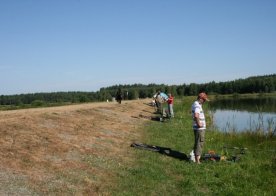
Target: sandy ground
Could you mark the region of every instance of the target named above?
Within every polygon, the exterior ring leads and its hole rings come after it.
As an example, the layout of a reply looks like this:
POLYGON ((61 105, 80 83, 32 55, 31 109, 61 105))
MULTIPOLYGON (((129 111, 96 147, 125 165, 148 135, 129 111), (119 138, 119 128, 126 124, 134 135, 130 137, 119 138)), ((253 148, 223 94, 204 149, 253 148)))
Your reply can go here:
POLYGON ((105 192, 105 182, 115 177, 112 171, 115 167, 119 167, 131 161, 130 144, 135 141, 141 139, 141 127, 150 120, 139 117, 144 116, 152 116, 154 108, 149 106, 150 100, 137 100, 135 101, 124 101, 120 104, 112 102, 106 103, 94 103, 46 108, 30 109, 26 109, 0 112, 0 195, 39 195, 43 194, 58 195, 91 195, 105 192))

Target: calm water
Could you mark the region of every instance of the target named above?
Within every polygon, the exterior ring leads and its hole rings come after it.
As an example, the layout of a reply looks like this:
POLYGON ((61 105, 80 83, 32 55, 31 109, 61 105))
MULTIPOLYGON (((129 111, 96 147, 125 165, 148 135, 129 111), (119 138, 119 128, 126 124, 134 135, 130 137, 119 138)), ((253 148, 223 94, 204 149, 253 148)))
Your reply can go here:
POLYGON ((271 97, 263 98, 259 98, 227 99, 213 101, 209 103, 209 104, 213 118, 214 126, 218 128, 219 130, 227 132, 235 131, 239 132, 244 131, 258 131, 260 130, 266 132, 272 131, 276 130, 276 97, 271 97))

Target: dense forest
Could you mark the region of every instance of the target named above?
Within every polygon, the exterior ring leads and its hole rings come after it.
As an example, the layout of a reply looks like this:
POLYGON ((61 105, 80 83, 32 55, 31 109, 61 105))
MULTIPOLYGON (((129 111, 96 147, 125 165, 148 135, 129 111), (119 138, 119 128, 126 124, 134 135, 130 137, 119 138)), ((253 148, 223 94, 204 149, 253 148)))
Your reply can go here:
POLYGON ((175 85, 155 84, 150 84, 146 85, 142 84, 122 85, 116 85, 108 87, 102 88, 96 92, 62 92, 40 93, 27 94, 11 95, 0 95, 0 105, 13 105, 17 106, 24 105, 28 104, 34 106, 39 106, 47 104, 76 103, 111 100, 116 94, 119 88, 122 91, 124 99, 131 100, 135 99, 140 98, 152 97, 158 89, 166 93, 171 93, 175 96, 184 96, 197 95, 199 92, 203 91, 209 94, 229 94, 260 93, 268 93, 275 92, 276 84, 276 74, 270 74, 272 75, 257 76, 251 77, 244 79, 239 79, 231 81, 223 82, 217 82, 213 81, 208 83, 198 84, 194 83, 188 84, 175 85))

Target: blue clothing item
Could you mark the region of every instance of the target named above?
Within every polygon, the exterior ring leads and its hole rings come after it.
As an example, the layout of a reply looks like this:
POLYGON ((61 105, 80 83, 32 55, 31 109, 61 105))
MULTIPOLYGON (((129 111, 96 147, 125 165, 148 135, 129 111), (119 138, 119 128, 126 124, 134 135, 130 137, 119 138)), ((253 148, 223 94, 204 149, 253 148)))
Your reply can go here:
POLYGON ((160 95, 163 99, 168 100, 169 97, 167 97, 169 96, 164 93, 162 92, 161 91, 160 95))

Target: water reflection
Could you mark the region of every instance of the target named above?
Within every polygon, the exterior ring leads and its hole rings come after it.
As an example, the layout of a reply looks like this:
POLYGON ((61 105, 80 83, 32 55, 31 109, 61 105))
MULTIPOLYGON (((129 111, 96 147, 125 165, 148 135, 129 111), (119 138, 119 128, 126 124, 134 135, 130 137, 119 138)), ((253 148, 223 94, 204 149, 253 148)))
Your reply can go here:
POLYGON ((213 117, 213 122, 215 127, 222 131, 228 132, 231 131, 235 131, 239 132, 244 131, 262 131, 266 133, 270 133, 276 130, 276 98, 271 97, 269 98, 257 98, 249 99, 251 98, 243 99, 226 99, 213 101, 210 105, 211 113, 213 117))
POLYGON ((269 112, 275 113, 276 111, 276 97, 259 97, 255 98, 237 98, 219 99, 209 103, 212 110, 220 109, 223 110, 234 110, 252 112, 257 112, 261 111, 262 112, 266 112, 271 113, 269 112))

